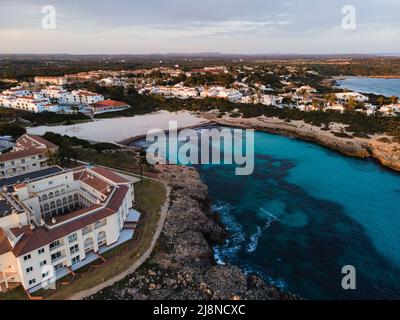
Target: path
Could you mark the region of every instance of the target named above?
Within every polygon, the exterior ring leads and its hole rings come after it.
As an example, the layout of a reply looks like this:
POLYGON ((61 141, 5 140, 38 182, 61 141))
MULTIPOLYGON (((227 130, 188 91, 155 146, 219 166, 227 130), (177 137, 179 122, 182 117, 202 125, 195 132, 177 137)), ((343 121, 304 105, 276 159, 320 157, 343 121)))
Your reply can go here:
POLYGON ((87 297, 95 294, 101 290, 121 280, 138 269, 150 256, 161 233, 167 214, 170 202, 170 194, 171 190, 169 186, 166 186, 166 199, 161 209, 160 214, 160 218, 158 222, 157 227, 150 246, 143 254, 130 268, 116 276, 104 282, 93 287, 79 292, 75 294, 68 298, 68 300, 81 300, 87 297))

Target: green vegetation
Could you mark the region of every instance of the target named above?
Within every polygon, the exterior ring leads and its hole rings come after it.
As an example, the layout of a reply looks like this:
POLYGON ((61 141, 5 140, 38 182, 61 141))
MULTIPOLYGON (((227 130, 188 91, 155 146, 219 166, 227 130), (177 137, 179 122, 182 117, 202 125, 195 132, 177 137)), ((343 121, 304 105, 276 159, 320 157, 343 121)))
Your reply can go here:
POLYGON ((49 112, 47 111, 39 113, 35 113, 21 110, 6 108, 2 108, 0 111, 0 121, 11 121, 15 119, 21 118, 28 121, 33 125, 45 125, 60 124, 64 123, 68 124, 72 124, 77 121, 88 121, 92 118, 81 113, 71 114, 60 114, 53 112, 49 112))
POLYGON ((8 135, 13 137, 14 139, 26 133, 26 129, 20 126, 13 124, 3 123, 1 124, 0 125, 0 134, 1 136, 8 135))
POLYGON ((21 285, 18 286, 4 293, 0 293, 0 300, 28 300, 28 297, 26 293, 21 285))

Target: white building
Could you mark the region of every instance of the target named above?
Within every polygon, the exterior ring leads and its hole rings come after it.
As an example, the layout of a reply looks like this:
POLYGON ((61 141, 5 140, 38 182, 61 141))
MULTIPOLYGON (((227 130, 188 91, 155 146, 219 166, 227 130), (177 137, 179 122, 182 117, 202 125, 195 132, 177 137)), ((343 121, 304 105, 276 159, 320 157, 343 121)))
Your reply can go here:
POLYGON ((36 171, 48 166, 48 158, 51 153, 56 153, 59 147, 39 136, 26 134, 18 138, 15 145, 11 151, 0 155, 0 185, 3 180, 14 176, 36 171))
POLYGON ((391 105, 386 105, 382 106, 379 110, 380 112, 387 116, 396 116, 398 112, 399 114, 400 112, 400 104, 389 104, 391 105))
POLYGON ((105 99, 102 95, 88 91, 84 90, 75 90, 70 93, 66 96, 66 100, 67 104, 78 105, 89 105, 105 99))
POLYGON ((336 93, 335 95, 337 100, 338 100, 341 102, 347 102, 352 99, 357 102, 366 102, 370 99, 368 97, 361 94, 357 92, 345 92, 341 93, 336 93))
POLYGON ((51 99, 55 99, 61 104, 66 104, 67 102, 67 97, 69 93, 67 90, 63 89, 63 87, 61 86, 50 86, 40 91, 43 95, 46 98, 51 99))
POLYGON ((12 282, 19 282, 27 290, 33 291, 41 288, 43 284, 52 279, 61 277, 69 272, 69 268, 84 263, 86 258, 118 242, 134 202, 134 191, 133 182, 108 169, 97 167, 91 168, 81 167, 75 169, 58 171, 52 174, 39 177, 7 187, 7 191, 3 191, 0 196, 0 289, 4 290, 12 282))

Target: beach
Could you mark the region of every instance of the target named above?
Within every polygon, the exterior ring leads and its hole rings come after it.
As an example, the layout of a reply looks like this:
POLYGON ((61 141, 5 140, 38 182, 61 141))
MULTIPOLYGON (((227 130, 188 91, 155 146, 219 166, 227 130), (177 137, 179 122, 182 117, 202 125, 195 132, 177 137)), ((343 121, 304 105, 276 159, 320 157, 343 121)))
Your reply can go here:
POLYGON ((28 133, 33 134, 42 135, 49 131, 64 135, 72 136, 91 141, 102 142, 116 143, 129 138, 146 134, 149 130, 154 129, 166 130, 169 126, 169 121, 177 121, 178 128, 182 128, 206 124, 206 120, 191 113, 186 111, 180 111, 176 113, 172 113, 167 111, 160 111, 154 113, 129 117, 95 120, 91 122, 71 125, 45 126, 32 127, 27 129, 28 133))

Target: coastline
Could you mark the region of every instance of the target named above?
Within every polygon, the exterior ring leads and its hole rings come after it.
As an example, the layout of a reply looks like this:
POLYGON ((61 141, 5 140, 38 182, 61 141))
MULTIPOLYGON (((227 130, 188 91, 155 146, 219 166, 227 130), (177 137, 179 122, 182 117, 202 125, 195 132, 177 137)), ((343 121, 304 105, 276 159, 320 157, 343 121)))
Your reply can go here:
MULTIPOLYGON (((388 143, 378 140, 386 135, 379 135, 373 136, 369 139, 354 137, 351 139, 334 136, 330 131, 324 131, 317 127, 307 124, 302 121, 292 121, 288 123, 283 120, 276 118, 268 118, 264 117, 256 118, 218 118, 214 116, 202 114, 211 121, 221 125, 230 126, 245 129, 252 129, 274 134, 278 134, 303 140, 315 143, 328 148, 339 152, 347 156, 355 157, 364 159, 371 158, 377 160, 382 166, 395 171, 400 171, 400 144, 396 143, 388 143)), ((337 124, 332 124, 332 129, 338 131, 343 129, 345 125, 337 124)))
POLYGON ((176 165, 157 165, 161 178, 170 188, 170 203, 160 238, 149 260, 133 274, 109 287, 102 290, 89 298, 94 300, 101 299, 170 300, 188 299, 195 300, 285 300, 300 299, 295 295, 283 292, 267 283, 255 274, 246 275, 239 267, 227 264, 223 265, 216 264, 212 248, 216 243, 221 243, 225 238, 228 232, 218 222, 218 218, 211 211, 210 203, 207 186, 202 182, 197 171, 193 168, 176 165))

